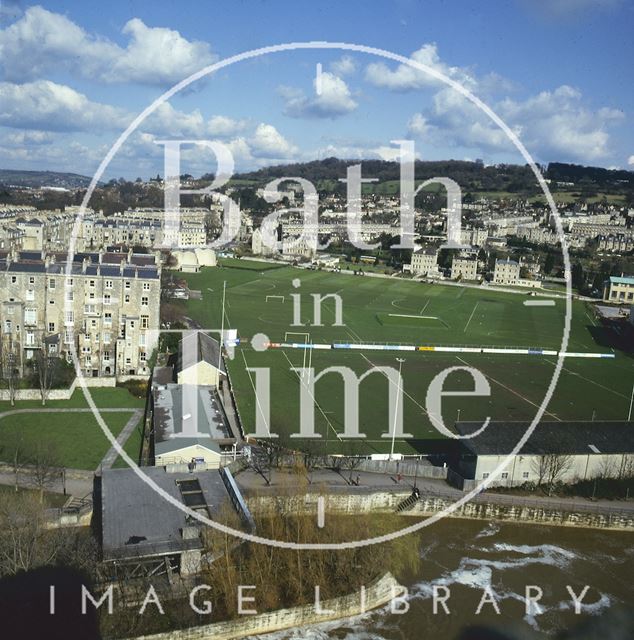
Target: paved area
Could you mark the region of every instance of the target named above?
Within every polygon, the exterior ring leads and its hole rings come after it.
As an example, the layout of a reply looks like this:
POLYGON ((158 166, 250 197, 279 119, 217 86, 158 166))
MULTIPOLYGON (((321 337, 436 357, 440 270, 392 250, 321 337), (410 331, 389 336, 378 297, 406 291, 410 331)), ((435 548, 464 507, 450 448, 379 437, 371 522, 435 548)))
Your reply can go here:
MULTIPOLYGON (((375 490, 408 492, 414 489, 414 476, 404 476, 400 483, 392 475, 359 471, 343 470, 339 473, 328 469, 321 469, 312 472, 308 491, 318 491, 322 488, 328 491, 365 492, 375 490)), ((634 500, 591 500, 579 497, 566 498, 545 496, 540 494, 528 495, 506 494, 490 491, 481 493, 473 499, 480 502, 572 510, 634 513, 634 500)), ((240 472, 235 479, 245 494, 258 492, 273 493, 297 487, 297 477, 293 473, 276 470, 271 471, 270 486, 261 475, 250 468, 240 472)), ((416 478, 416 485, 422 496, 435 496, 456 500, 465 497, 465 493, 449 485, 443 480, 416 478)))
MULTIPOLYGON (((136 426, 143 415, 143 409, 136 409, 116 439, 117 443, 122 447, 124 446, 136 426)), ((103 469, 110 469, 120 454, 113 445, 106 454, 95 471, 99 471, 103 469)))

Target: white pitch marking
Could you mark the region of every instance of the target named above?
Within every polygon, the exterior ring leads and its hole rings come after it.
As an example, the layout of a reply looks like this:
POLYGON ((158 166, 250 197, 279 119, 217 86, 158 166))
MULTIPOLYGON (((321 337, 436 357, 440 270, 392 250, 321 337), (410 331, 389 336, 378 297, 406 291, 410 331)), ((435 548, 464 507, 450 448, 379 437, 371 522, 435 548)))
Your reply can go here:
POLYGON ((316 69, 316 76, 315 87, 317 95, 320 96, 322 93, 322 64, 317 62, 316 69))
POLYGON ((325 525, 325 502, 323 496, 318 496, 318 505, 317 524, 319 528, 323 528, 325 525))
POLYGON ((479 303, 479 300, 475 305, 464 329, 464 333, 466 333, 468 327, 471 321, 479 303))
POLYGON ((555 301, 553 300, 525 300, 523 303, 524 306, 555 306, 555 301))

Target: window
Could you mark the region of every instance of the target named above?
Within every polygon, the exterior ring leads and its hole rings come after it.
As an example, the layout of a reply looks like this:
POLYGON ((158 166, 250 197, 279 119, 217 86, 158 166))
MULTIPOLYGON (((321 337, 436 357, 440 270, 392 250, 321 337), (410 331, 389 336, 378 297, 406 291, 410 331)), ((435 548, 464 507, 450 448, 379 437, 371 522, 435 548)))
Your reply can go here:
POLYGON ((483 479, 484 479, 488 478, 490 474, 487 472, 486 472, 482 474, 483 479))
POLYGON ((125 281, 124 287, 126 290, 130 290, 131 288, 131 282, 129 281, 125 281))
POLYGON ((503 479, 507 479, 508 477, 508 472, 504 472, 501 474, 501 478, 503 479))
POLYGON ((149 291, 150 289, 150 283, 146 282, 144 282, 143 285, 143 290, 145 291, 149 291))
POLYGON ((528 479, 529 477, 529 472, 524 471, 522 475, 523 479, 528 479))
POLYGON ((35 283, 35 279, 34 276, 29 276, 29 284, 33 284, 35 283))
POLYGON ((146 329, 149 328, 149 316, 147 315, 141 315, 141 327, 142 329, 146 329))
POLYGON ((17 276, 11 276, 11 283, 14 284, 17 282, 17 276))
POLYGON ((106 312, 104 315, 104 325, 107 326, 111 326, 112 324, 112 313, 110 312, 106 312))
POLYGON ((143 351, 141 351, 139 355, 139 358, 141 362, 146 362, 146 353, 143 351))
POLYGON ((144 333, 139 335, 139 345, 141 346, 145 346, 146 344, 146 336, 144 333))
POLYGON ((55 289, 56 287, 56 283, 55 279, 51 278, 50 280, 49 278, 49 288, 51 289, 55 289))
POLYGON ((14 311, 14 307, 13 306, 9 306, 7 309, 7 314, 12 315, 13 315, 14 311))
POLYGON ((141 305, 144 306, 148 306, 149 302, 149 298, 146 296, 142 296, 141 299, 141 305))
POLYGON ((50 299, 49 302, 50 305, 54 305, 55 304, 55 300, 54 299, 50 299))
POLYGON ((11 333, 12 328, 12 324, 11 320, 5 320, 4 325, 4 332, 7 333, 11 333))
POLYGON ((65 313, 65 320, 66 324, 73 324, 74 322, 74 311, 70 310, 69 312, 68 309, 65 313))
POLYGON ((130 301, 130 295, 128 294, 126 294, 124 300, 125 303, 129 303, 130 301))
POLYGON ((71 302, 74 300, 74 293, 72 290, 68 289, 66 292, 66 301, 71 302))
POLYGON ((113 287, 113 281, 111 280, 105 280, 105 288, 110 289, 114 288, 113 287))
POLYGON ((108 351, 104 351, 103 354, 103 360, 107 362, 110 361, 110 352, 108 351))
POLYGON ((29 301, 34 301, 35 299, 35 293, 33 289, 27 289, 26 292, 26 300, 29 301))
POLYGON ((93 304, 88 304, 84 305, 84 313, 89 314, 94 314, 96 309, 95 305, 93 304))
POLYGON ((95 286, 95 280, 90 280, 89 282, 89 286, 92 288, 96 287, 95 286))
POLYGON ((26 308, 24 314, 25 325, 32 325, 36 324, 37 318, 37 310, 33 308, 26 308))
POLYGON ((103 335, 103 340, 104 344, 110 344, 111 340, 111 332, 104 332, 103 335))
POLYGON ((27 346, 34 346, 35 344, 35 335, 33 331, 28 331, 26 332, 25 341, 27 346))
POLYGON ((105 305, 110 305, 111 303, 111 295, 109 294, 104 294, 104 301, 103 301, 105 305))
POLYGON ((55 330, 55 323, 53 322, 49 322, 48 325, 48 331, 50 332, 54 332, 55 330))
POLYGON ((95 298, 95 293, 93 292, 89 292, 89 298, 90 300, 94 300, 95 298))
POLYGON ((133 328, 135 327, 135 322, 134 320, 130 320, 130 327, 133 328))

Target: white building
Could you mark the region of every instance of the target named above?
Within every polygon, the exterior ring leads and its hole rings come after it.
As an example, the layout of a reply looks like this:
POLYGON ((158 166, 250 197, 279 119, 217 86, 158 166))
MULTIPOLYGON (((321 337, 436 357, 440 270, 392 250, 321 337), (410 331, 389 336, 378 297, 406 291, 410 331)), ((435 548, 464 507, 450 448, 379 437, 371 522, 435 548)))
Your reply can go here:
POLYGON ((411 266, 411 270, 414 274, 421 275, 427 275, 428 273, 437 271, 437 263, 438 251, 434 248, 423 248, 415 251, 412 255, 411 266))
POLYGON ((452 263, 452 267, 451 276, 453 280, 461 279, 462 280, 478 280, 477 267, 478 262, 476 257, 466 257, 454 256, 452 263))
MULTIPOLYGON (((608 422, 588 421, 584 422, 543 422, 539 424, 519 451, 501 471, 498 477, 492 482, 492 486, 515 486, 527 483, 543 484, 550 480, 555 482, 572 483, 598 477, 632 477, 634 473, 634 430, 630 422, 608 422)), ((530 425, 525 422, 490 422, 486 429, 477 437, 461 439, 461 451, 457 465, 457 470, 463 478, 480 481, 488 479, 511 453, 530 425)), ((482 428, 481 423, 461 422, 454 426, 459 435, 466 436, 482 428)))
POLYGON ((520 278, 520 266, 518 262, 508 259, 504 259, 502 260, 498 259, 495 264, 493 282, 497 284, 508 285, 517 285, 520 278))

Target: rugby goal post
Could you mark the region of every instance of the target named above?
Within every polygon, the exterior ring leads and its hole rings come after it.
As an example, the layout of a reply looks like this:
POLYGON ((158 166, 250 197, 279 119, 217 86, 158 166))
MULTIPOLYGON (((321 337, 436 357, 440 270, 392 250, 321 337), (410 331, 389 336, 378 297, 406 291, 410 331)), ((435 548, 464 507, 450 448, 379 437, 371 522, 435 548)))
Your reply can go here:
POLYGON ((266 302, 269 302, 269 300, 278 300, 282 302, 283 304, 285 301, 285 296, 283 295, 266 295, 266 302))
MULTIPOLYGON (((302 344, 307 345, 311 345, 310 338, 310 333, 306 332, 285 332, 284 341, 287 342, 289 341, 289 336, 300 336, 303 340, 302 344)), ((303 351, 303 360, 302 369, 305 370, 306 368, 306 361, 308 355, 308 368, 312 367, 312 356, 313 348, 307 346, 303 351)), ((302 372, 301 380, 304 381, 304 372, 302 372)))

